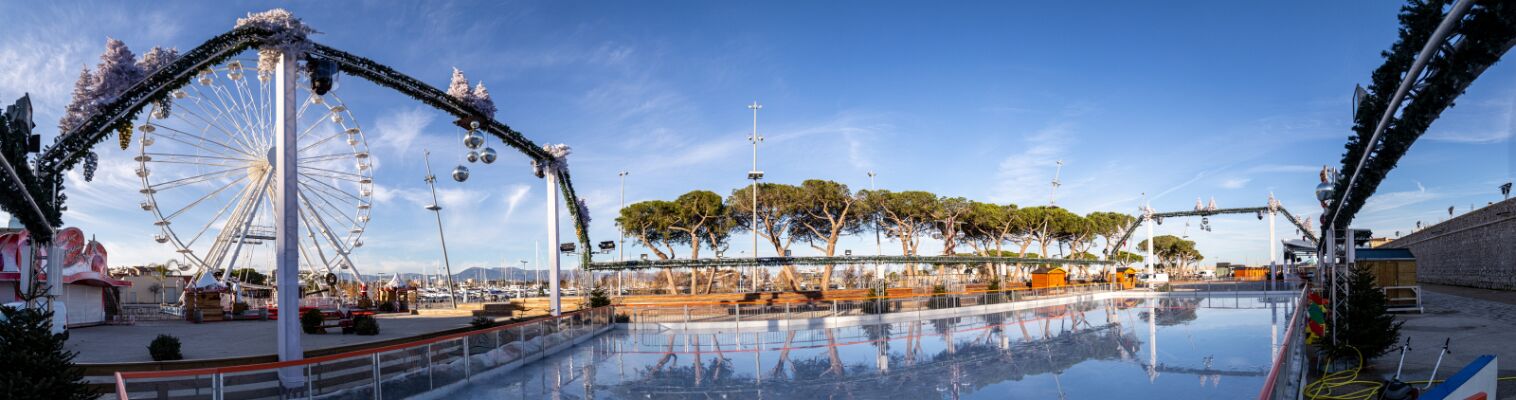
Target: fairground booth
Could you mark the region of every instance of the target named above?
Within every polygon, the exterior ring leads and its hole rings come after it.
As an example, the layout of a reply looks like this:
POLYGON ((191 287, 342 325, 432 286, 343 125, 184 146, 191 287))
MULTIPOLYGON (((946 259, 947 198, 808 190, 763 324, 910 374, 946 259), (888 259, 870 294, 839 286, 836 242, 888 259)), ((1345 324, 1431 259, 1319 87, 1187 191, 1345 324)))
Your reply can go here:
MULTIPOLYGON (((54 244, 61 248, 62 266, 62 299, 54 308, 63 311, 68 328, 101 324, 111 320, 120 313, 118 288, 131 286, 131 282, 115 279, 109 275, 106 249, 97 241, 85 239, 84 233, 78 228, 70 227, 58 231, 54 244)), ((34 278, 38 282, 46 282, 48 278, 42 261, 47 256, 46 249, 40 249, 33 263, 34 274, 24 280, 22 275, 23 249, 31 245, 27 231, 18 228, 14 220, 10 227, 0 232, 0 305, 21 302, 28 285, 22 283, 34 278)))
POLYGON ((1032 289, 1061 287, 1067 285, 1067 273, 1062 267, 1048 266, 1044 266, 1034 270, 1031 274, 1031 285, 1032 289))
POLYGON ((1135 287, 1137 280, 1136 276, 1138 272, 1135 268, 1129 267, 1120 267, 1115 270, 1111 282, 1117 285, 1122 289, 1131 289, 1135 287))

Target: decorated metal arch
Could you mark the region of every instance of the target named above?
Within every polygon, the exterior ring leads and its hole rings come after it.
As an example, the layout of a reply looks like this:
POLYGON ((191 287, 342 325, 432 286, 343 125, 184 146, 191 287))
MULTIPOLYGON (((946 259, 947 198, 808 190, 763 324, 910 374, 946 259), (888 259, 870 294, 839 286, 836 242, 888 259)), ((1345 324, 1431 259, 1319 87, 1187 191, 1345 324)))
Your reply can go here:
MULTIPOLYGON (((98 98, 86 108, 68 110, 55 143, 45 148, 32 166, 35 172, 34 185, 6 185, 6 192, 26 193, 39 200, 41 211, 17 210, 11 212, 28 225, 58 225, 66 197, 63 193, 65 172, 85 161, 87 170, 93 169, 93 148, 108 139, 112 132, 119 133, 124 146, 133 131, 137 115, 150 108, 157 112, 171 113, 169 105, 182 90, 210 72, 228 73, 226 65, 248 50, 256 49, 259 54, 257 72, 261 78, 271 74, 280 54, 291 54, 303 62, 304 87, 313 91, 324 85, 329 88, 331 74, 339 71, 396 91, 457 118, 460 128, 474 126, 530 158, 537 176, 554 175, 560 183, 557 188, 573 219, 577 240, 581 246, 589 246, 587 210, 573 189, 566 161, 568 147, 564 145, 538 145, 504 123, 493 119, 494 109, 492 102, 443 91, 378 62, 312 41, 308 36, 315 32, 287 11, 276 9, 239 19, 237 26, 181 54, 153 50, 141 63, 152 69, 142 71, 139 78, 116 83, 116 92, 98 98)), ((584 264, 590 263, 591 253, 580 254, 584 264)))

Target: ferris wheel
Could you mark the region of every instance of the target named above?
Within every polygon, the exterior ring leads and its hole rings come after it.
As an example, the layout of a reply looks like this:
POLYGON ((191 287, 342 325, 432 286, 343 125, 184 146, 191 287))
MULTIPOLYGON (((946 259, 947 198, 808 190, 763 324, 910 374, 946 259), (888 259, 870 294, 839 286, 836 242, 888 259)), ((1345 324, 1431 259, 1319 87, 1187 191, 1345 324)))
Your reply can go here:
MULTIPOLYGON (((200 71, 189 84, 171 93, 169 100, 155 105, 143 124, 137 127, 139 149, 135 173, 141 179, 142 209, 151 213, 161 232, 153 240, 173 246, 196 272, 196 282, 205 274, 217 273, 216 280, 224 282, 234 269, 246 268, 267 271, 275 267, 274 229, 275 219, 275 90, 272 77, 258 75, 256 60, 234 60, 200 71)), ((366 139, 355 118, 334 89, 321 96, 311 91, 309 73, 298 73, 297 96, 299 228, 292 240, 298 240, 301 270, 328 284, 349 276, 357 280, 358 272, 349 255, 363 245, 362 236, 368 223, 373 192, 372 162, 366 139)))

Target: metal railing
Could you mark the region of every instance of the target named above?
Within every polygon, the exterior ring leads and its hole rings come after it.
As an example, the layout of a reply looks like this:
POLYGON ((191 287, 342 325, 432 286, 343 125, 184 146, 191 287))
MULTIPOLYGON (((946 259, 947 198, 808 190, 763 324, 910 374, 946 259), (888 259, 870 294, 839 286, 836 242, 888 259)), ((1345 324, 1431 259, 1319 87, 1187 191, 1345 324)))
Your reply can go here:
POLYGON ((512 368, 550 355, 562 348, 587 339, 613 327, 614 311, 611 307, 600 307, 551 317, 392 345, 293 361, 181 370, 119 372, 115 374, 117 399, 153 399, 204 398, 213 400, 234 399, 361 399, 406 398, 474 379, 475 375, 507 367, 512 368), (293 377, 281 381, 280 370, 292 372, 293 377))
POLYGON ((1258 397, 1261 400, 1284 399, 1297 399, 1301 397, 1308 365, 1306 359, 1306 320, 1309 288, 1308 286, 1299 292, 1299 298, 1287 325, 1283 340, 1273 362, 1262 389, 1258 397))
POLYGON ((945 293, 884 296, 862 296, 816 299, 729 302, 700 302, 661 304, 655 303, 618 305, 618 309, 634 324, 655 323, 697 323, 803 319, 892 313, 919 312, 929 310, 1014 302, 1118 290, 1113 283, 1098 283, 1033 289, 971 290, 945 293))

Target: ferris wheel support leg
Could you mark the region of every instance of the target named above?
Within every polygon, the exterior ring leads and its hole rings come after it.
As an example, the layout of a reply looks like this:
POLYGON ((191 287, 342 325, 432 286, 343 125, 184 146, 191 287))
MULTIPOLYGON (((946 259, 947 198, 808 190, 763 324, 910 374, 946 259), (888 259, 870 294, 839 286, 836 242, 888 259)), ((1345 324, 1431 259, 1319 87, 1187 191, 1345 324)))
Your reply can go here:
MULTIPOLYGON (((298 227, 299 215, 297 168, 297 139, 296 60, 290 53, 284 53, 275 70, 275 174, 275 191, 274 202, 276 259, 278 304, 282 311, 277 323, 278 357, 280 361, 302 360, 301 332, 299 324, 300 291, 299 268, 299 235, 298 227)), ((278 374, 285 389, 296 389, 304 386, 303 370, 298 367, 282 368, 278 374)))
POLYGON ((558 178, 556 172, 553 168, 548 168, 545 175, 547 198, 547 225, 549 261, 549 267, 550 316, 558 316, 562 312, 559 282, 560 266, 560 255, 557 248, 560 239, 559 235, 558 196, 558 178))

